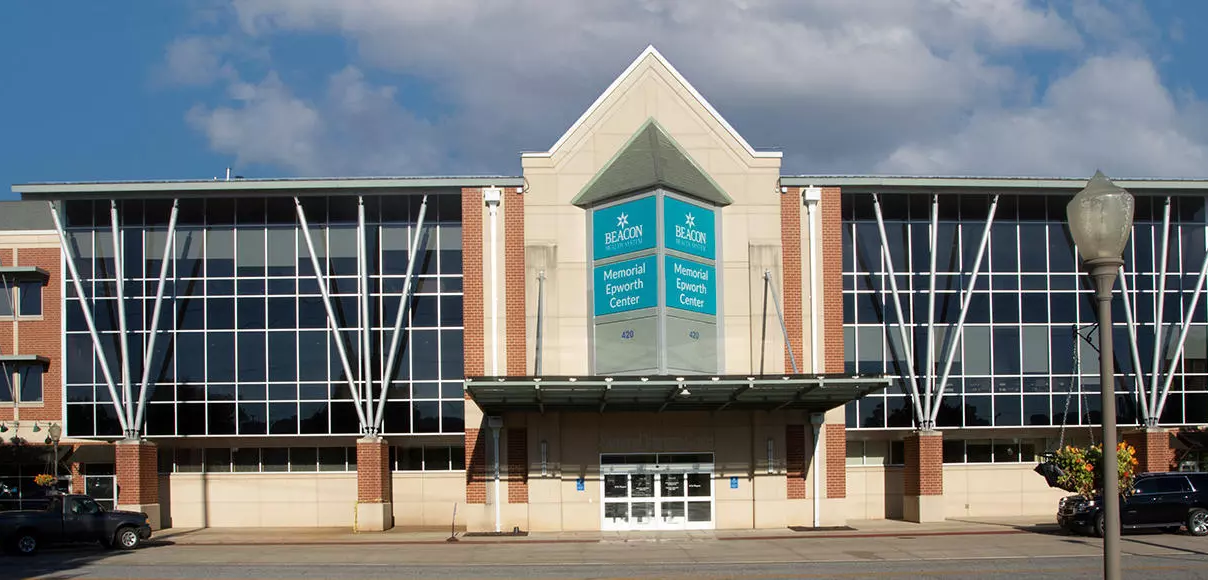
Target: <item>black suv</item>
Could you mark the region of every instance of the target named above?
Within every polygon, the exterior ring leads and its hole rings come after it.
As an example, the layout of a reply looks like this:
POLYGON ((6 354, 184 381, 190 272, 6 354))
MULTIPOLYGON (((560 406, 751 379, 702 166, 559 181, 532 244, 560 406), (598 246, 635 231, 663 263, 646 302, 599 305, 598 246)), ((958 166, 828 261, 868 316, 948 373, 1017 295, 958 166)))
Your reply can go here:
MULTIPOLYGON (((1122 529, 1158 528, 1174 532, 1185 526, 1190 534, 1197 536, 1208 536, 1208 473, 1173 472, 1169 473, 1148 473, 1137 476, 1134 493, 1121 498, 1120 511, 1122 529)), ((1057 520, 1062 529, 1074 531, 1088 532, 1101 537, 1104 531, 1104 520, 1102 495, 1089 499, 1077 495, 1064 498, 1059 502, 1057 520)))

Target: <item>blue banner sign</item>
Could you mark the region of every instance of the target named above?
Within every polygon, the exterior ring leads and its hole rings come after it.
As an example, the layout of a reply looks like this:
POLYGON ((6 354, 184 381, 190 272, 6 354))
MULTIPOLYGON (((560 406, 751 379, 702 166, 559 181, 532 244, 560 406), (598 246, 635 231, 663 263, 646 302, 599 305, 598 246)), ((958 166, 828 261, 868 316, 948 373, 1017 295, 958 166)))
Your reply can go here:
POLYGON ((656 307, 657 303, 657 261, 655 255, 594 267, 594 313, 598 316, 656 307))
POLYGON ((705 208, 676 199, 665 195, 663 216, 664 238, 664 246, 668 249, 682 252, 711 260, 716 259, 715 230, 715 212, 711 209, 705 208))
POLYGON ((716 316, 716 271, 714 266, 699 263, 666 255, 664 264, 665 270, 665 298, 667 307, 716 316))
POLYGON ((601 209, 594 210, 592 225, 593 235, 593 256, 596 260, 654 248, 657 240, 656 225, 656 199, 653 195, 601 209))

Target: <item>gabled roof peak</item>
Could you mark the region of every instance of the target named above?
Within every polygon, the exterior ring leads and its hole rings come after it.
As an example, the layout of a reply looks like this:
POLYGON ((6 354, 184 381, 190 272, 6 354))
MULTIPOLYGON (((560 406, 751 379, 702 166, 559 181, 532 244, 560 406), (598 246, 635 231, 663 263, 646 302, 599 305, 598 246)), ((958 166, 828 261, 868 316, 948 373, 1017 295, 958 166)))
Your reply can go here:
POLYGON ((756 151, 675 68, 657 49, 653 44, 647 46, 574 123, 567 130, 548 151, 523 153, 521 157, 530 157, 539 158, 552 156, 554 152, 560 149, 577 129, 589 119, 603 104, 638 68, 646 59, 651 59, 660 67, 666 70, 676 82, 680 84, 753 158, 782 158, 782 153, 778 151, 756 151))

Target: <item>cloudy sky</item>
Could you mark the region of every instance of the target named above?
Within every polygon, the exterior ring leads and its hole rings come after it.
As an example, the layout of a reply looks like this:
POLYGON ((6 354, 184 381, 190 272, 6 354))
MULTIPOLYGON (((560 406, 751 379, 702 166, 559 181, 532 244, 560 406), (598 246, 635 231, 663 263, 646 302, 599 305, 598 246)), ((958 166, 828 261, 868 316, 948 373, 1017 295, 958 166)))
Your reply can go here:
POLYGON ((1208 69, 1200 61, 1208 51, 1208 3, 1182 0, 407 0, 206 0, 117 4, 81 1, 5 3, 0 14, 0 183, 95 179, 212 178, 229 166, 246 177, 361 175, 518 174, 520 151, 546 150, 647 44, 654 44, 756 148, 783 150, 785 174, 836 173, 1083 176, 1100 167, 1111 176, 1208 177, 1208 69))

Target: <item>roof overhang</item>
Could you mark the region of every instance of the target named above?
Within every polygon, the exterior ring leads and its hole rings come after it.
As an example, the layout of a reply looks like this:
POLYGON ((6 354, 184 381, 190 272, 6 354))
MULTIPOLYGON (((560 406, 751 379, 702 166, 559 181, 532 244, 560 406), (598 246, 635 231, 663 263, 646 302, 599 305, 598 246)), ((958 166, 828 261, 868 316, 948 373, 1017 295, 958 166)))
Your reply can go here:
POLYGON ((19 281, 28 281, 32 280, 46 282, 49 278, 49 272, 42 268, 31 266, 0 266, 0 280, 12 282, 19 281))
POLYGON ((0 364, 16 366, 41 365, 49 365, 50 361, 48 357, 40 355, 0 355, 0 364))
MULTIPOLYGON (((1011 190, 1018 192, 1048 193, 1054 191, 1074 193, 1086 186, 1089 178, 1040 177, 902 176, 845 175, 784 175, 779 179, 782 187, 842 187, 845 193, 866 191, 883 192, 899 191, 908 192, 947 190, 954 193, 965 191, 1011 190)), ((1113 183, 1132 192, 1180 192, 1201 195, 1208 190, 1208 179, 1122 179, 1113 179, 1113 183)))
POLYGON ((47 199, 109 197, 194 197, 201 195, 282 195, 362 192, 370 195, 402 190, 475 187, 520 187, 524 185, 523 177, 514 176, 437 176, 429 177, 300 178, 264 179, 136 181, 120 182, 82 182, 18 184, 12 186, 12 191, 22 195, 23 199, 47 199))
POLYGON ((766 375, 760 376, 654 376, 576 377, 472 377, 465 380, 466 389, 473 401, 488 414, 508 412, 585 411, 593 412, 624 411, 654 412, 674 411, 772 410, 785 409, 824 412, 888 387, 893 379, 883 375, 766 375))

